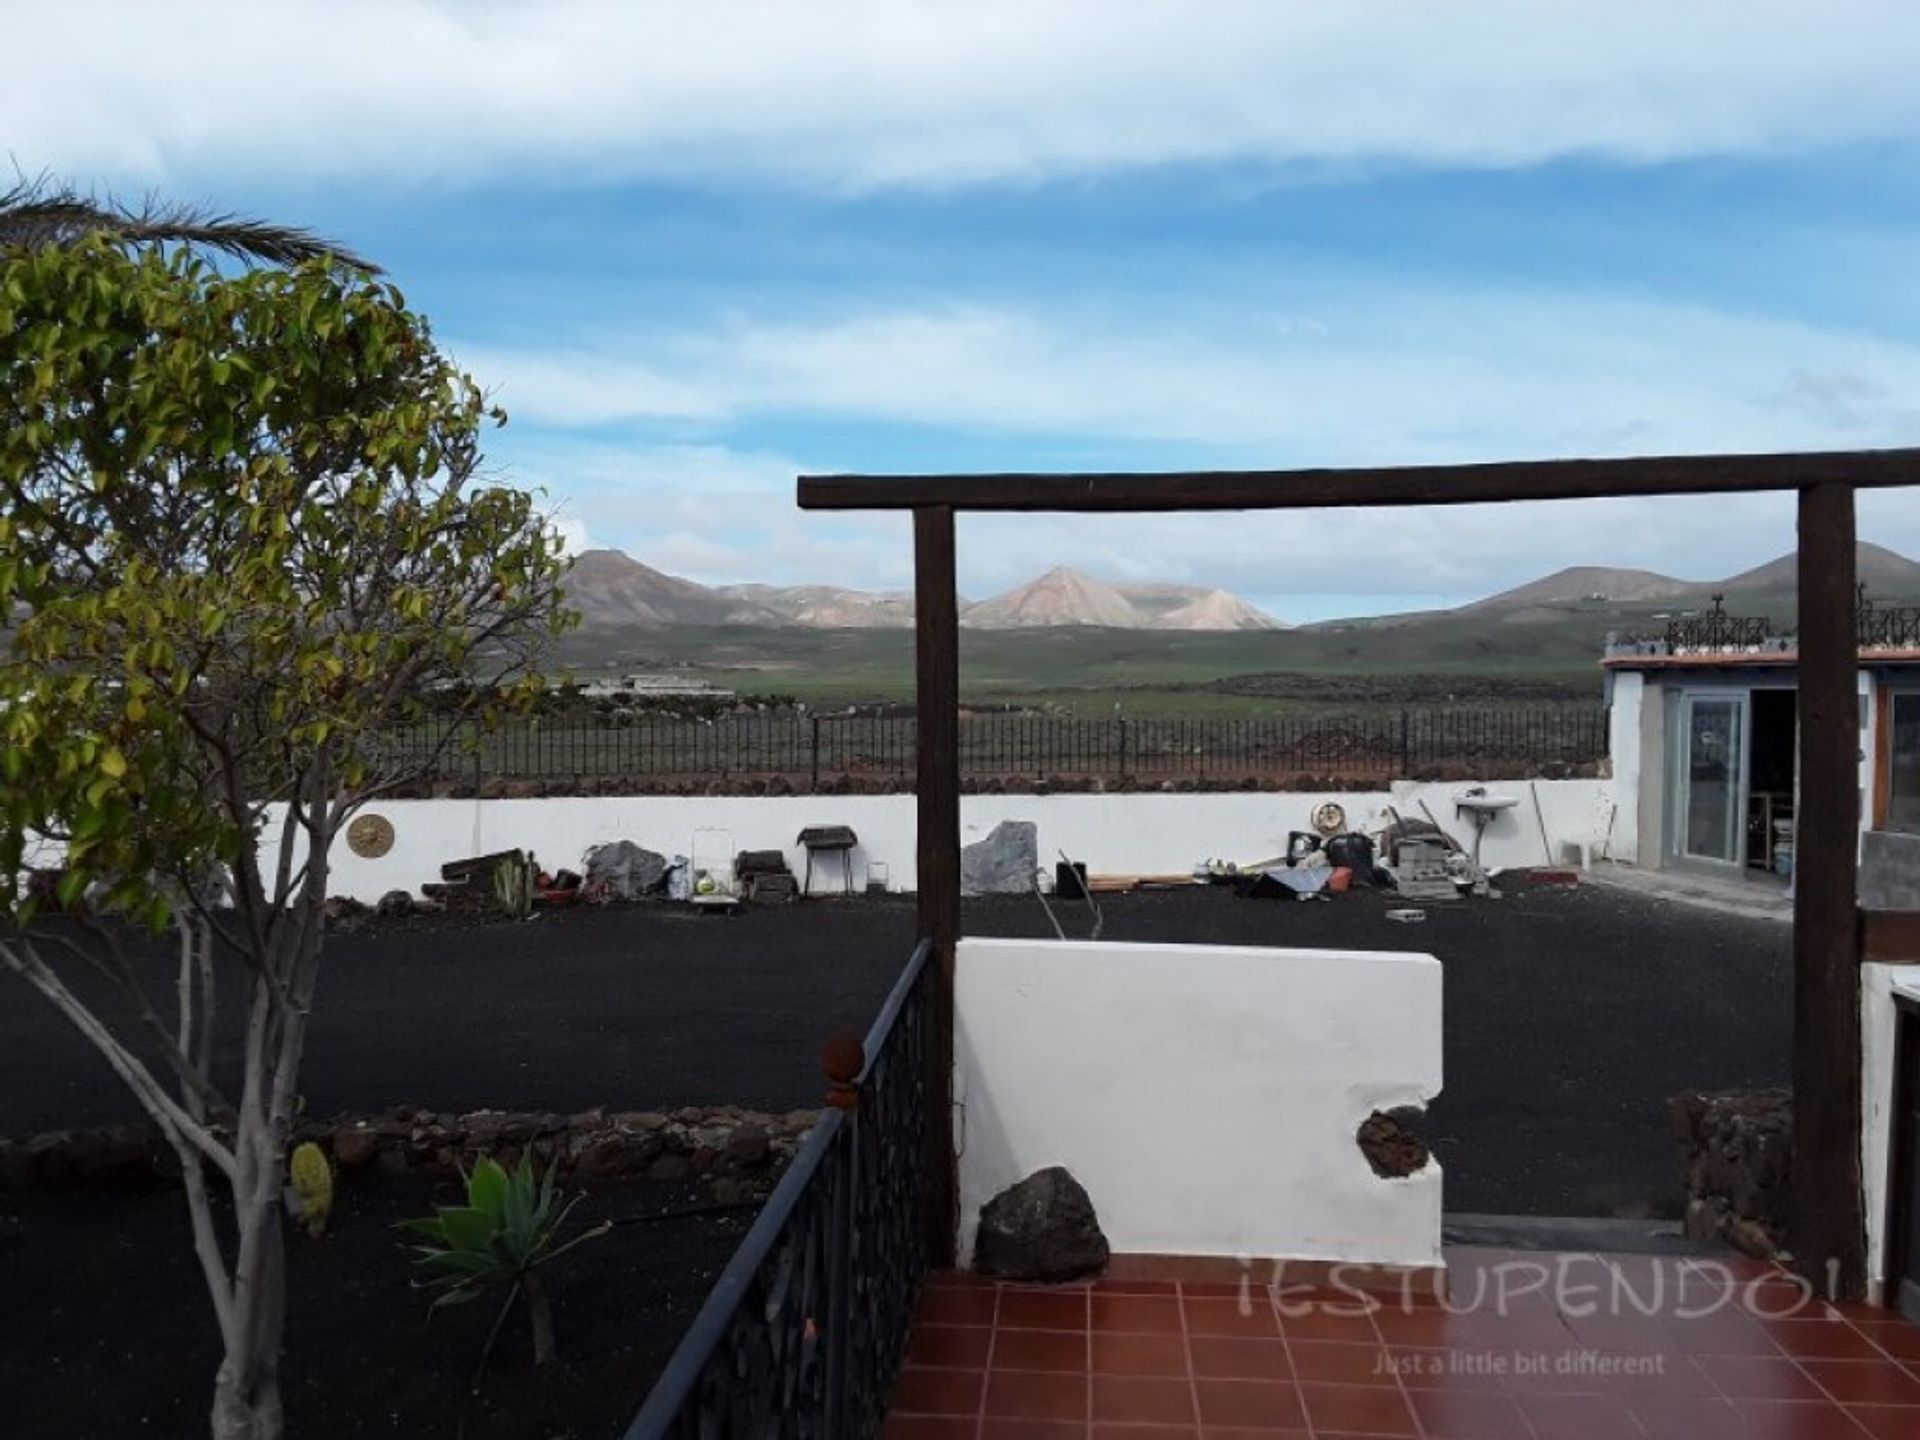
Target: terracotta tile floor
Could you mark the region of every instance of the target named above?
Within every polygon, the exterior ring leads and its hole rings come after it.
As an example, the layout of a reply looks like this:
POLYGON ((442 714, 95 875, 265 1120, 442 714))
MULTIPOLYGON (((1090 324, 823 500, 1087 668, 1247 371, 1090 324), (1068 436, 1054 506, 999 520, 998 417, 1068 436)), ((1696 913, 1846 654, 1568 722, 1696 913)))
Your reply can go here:
POLYGON ((1240 1287, 1145 1280, 1050 1288, 998 1285, 959 1274, 929 1281, 884 1434, 892 1440, 1282 1440, 1286 1437, 1425 1437, 1448 1440, 1920 1440, 1920 1329, 1858 1306, 1836 1310, 1811 1302, 1781 1273, 1753 1262, 1450 1249, 1450 1301, 1382 1296, 1365 1305, 1350 1296, 1270 1284, 1264 1272, 1240 1287))

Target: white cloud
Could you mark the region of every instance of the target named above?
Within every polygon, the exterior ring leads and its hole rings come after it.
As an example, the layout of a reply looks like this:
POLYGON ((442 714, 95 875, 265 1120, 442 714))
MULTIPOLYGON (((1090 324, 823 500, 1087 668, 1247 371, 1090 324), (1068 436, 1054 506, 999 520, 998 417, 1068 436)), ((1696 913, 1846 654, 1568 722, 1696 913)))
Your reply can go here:
MULTIPOLYGON (((1562 455, 1838 448, 1913 443, 1920 348, 1796 322, 1584 293, 1403 289, 1378 282, 1359 295, 1324 293, 1320 324, 1249 314, 1224 327, 1170 322, 1142 311, 1120 322, 1002 307, 855 314, 805 323, 738 319, 620 344, 547 353, 489 352, 484 373, 521 421, 507 431, 508 472, 566 497, 598 537, 690 578, 900 586, 911 580, 909 539, 899 517, 801 514, 791 500, 797 473, 866 468, 835 449, 837 434, 868 444, 876 421, 925 427, 893 469, 1022 468, 1021 454, 1082 446, 1199 467, 1464 460, 1562 455), (662 418, 650 403, 627 407, 609 376, 671 374, 691 398, 684 414, 662 418), (740 447, 735 433, 777 431, 794 420, 811 436, 806 453, 740 447), (940 464, 944 436, 962 437, 994 464, 940 464), (661 426, 707 430, 701 441, 652 439, 661 426), (584 400, 568 389, 574 372, 588 377, 584 400)), ((1791 500, 1772 496, 1428 510, 1143 517, 969 516, 962 530, 962 586, 976 596, 1014 585, 1063 560, 1112 578, 1200 581, 1275 598, 1352 594, 1479 595, 1573 563, 1642 566, 1699 580, 1724 576, 1784 552, 1794 543, 1791 500)), ((1863 498, 1863 536, 1920 553, 1920 493, 1863 498)))
POLYGON ((1593 154, 1639 162, 1912 137, 1920 108, 1911 62, 1920 49, 1920 9, 1883 0, 1701 0, 1600 5, 1517 0, 1438 5, 1419 0, 1349 0, 1341 5, 1204 0, 975 0, 813 0, 813 4, 565 0, 539 5, 418 0, 184 0, 54 5, 20 3, 7 14, 8 83, 0 92, 0 134, 20 165, 137 182, 176 182, 212 174, 382 176, 411 185, 513 173, 543 183, 605 176, 748 177, 833 189, 1037 179, 1129 167, 1212 160, 1508 166, 1593 154))
MULTIPOLYGON (((1571 564, 1639 566, 1690 579, 1717 579, 1782 554, 1795 544, 1792 497, 1764 494, 1389 510, 1123 516, 977 515, 962 517, 958 538, 961 589, 976 598, 1022 583, 1055 564, 1070 563, 1107 578, 1205 583, 1265 597, 1282 616, 1353 613, 1340 595, 1383 597, 1372 608, 1417 608, 1439 595, 1471 599, 1571 564)), ((723 446, 618 449, 574 446, 535 434, 523 437, 514 470, 535 473, 568 495, 567 513, 591 525, 594 543, 615 545, 660 568, 705 583, 824 583, 874 589, 909 587, 912 581, 911 535, 902 515, 801 513, 791 501, 794 475, 823 467, 799 456, 734 452, 723 446)), ((1861 536, 1920 556, 1920 493, 1875 491, 1860 498, 1861 536)))
POLYGON ((577 518, 562 512, 554 515, 552 519, 553 528, 558 533, 564 553, 572 557, 596 546, 586 525, 577 518))
MULTIPOLYGON (((1202 330, 1141 312, 1125 324, 1005 308, 866 313, 808 324, 742 322, 563 352, 457 348, 520 421, 563 426, 667 421, 717 432, 742 423, 794 419, 908 423, 1002 436, 1034 435, 1085 443, 1176 442, 1206 451, 1194 463, 1267 464, 1489 459, 1555 455, 1813 448, 1910 442, 1920 387, 1920 347, 1793 321, 1589 294, 1397 290, 1382 281, 1341 299, 1317 328, 1247 313, 1202 330), (680 408, 660 404, 659 375, 673 375, 680 408)), ((679 452, 703 470, 707 458, 692 446, 679 452)))

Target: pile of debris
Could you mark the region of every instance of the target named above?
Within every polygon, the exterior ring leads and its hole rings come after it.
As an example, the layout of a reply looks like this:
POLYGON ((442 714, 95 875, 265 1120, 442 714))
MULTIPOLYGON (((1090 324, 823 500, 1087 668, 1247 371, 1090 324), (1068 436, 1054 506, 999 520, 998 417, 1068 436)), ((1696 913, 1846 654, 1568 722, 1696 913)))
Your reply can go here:
MULTIPOLYGON (((1392 805, 1384 807, 1381 822, 1369 830, 1350 825, 1344 806, 1330 799, 1315 805, 1307 821, 1309 828, 1289 832, 1285 854, 1247 863, 1210 858, 1181 874, 1085 874, 1085 866, 1061 866, 1057 888, 1101 893, 1197 884, 1229 885, 1239 895, 1257 898, 1325 899, 1361 885, 1389 889, 1408 901, 1450 901, 1466 896, 1499 899, 1499 870, 1481 865, 1478 840, 1492 817, 1521 803, 1514 797, 1488 795, 1484 787, 1472 787, 1455 796, 1457 813, 1469 816, 1476 829, 1471 851, 1438 822, 1424 800, 1414 800, 1422 814, 1404 816, 1392 805)), ((1009 821, 985 841, 962 852, 966 894, 1034 886, 1030 841, 1022 835, 1015 846, 1009 821), (975 874, 999 861, 993 886, 976 882, 975 874)), ((1543 850, 1552 858, 1537 793, 1534 797, 1543 850)), ((1538 878, 1571 880, 1570 871, 1533 871, 1538 878)), ((1424 919, 1419 910, 1389 911, 1395 919, 1424 919)))
MULTIPOLYGON (((547 873, 531 851, 512 849, 449 861, 440 867, 440 879, 421 885, 421 901, 404 891, 389 892, 372 912, 385 916, 432 910, 474 912, 498 910, 514 918, 525 918, 539 908, 575 904, 633 903, 657 897, 702 908, 730 909, 742 903, 788 903, 801 898, 805 890, 780 849, 734 851, 724 830, 696 831, 690 855, 663 855, 627 839, 590 847, 578 869, 547 873)), ((367 907, 342 902, 334 919, 351 925, 367 912, 367 907)), ((847 893, 852 893, 851 864, 843 854, 847 893)), ((824 848, 850 850, 854 832, 846 829, 847 844, 824 848)))

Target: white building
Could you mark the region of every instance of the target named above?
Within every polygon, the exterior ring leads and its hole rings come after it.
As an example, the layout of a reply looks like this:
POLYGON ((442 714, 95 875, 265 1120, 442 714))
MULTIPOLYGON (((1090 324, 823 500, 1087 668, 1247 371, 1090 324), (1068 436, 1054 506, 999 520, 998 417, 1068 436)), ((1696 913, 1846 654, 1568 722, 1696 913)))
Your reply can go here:
MULTIPOLYGON (((1791 869, 1797 789, 1797 640, 1790 634, 1772 634, 1765 622, 1726 615, 1717 602, 1711 612, 1670 624, 1662 638, 1614 640, 1604 656, 1610 711, 1610 748, 1621 832, 1634 837, 1637 862, 1644 867, 1686 869, 1729 876, 1791 869)), ((1861 829, 1920 833, 1920 608, 1882 610, 1862 604, 1859 694, 1861 829)))

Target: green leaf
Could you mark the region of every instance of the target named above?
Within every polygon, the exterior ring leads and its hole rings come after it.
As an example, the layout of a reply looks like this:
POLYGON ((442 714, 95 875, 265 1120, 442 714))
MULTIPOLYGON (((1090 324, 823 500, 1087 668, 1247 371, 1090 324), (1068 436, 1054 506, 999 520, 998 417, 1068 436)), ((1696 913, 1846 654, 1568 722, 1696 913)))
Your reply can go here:
POLYGON ((505 1171, 492 1157, 483 1156, 476 1163, 472 1172, 467 1178, 467 1192, 470 1207, 489 1216, 498 1224, 504 1219, 507 1193, 512 1186, 505 1171))
POLYGON ((495 1218, 484 1211, 470 1207, 443 1207, 438 1210, 438 1218, 444 1241, 452 1250, 483 1253, 488 1251, 497 1228, 495 1218))

